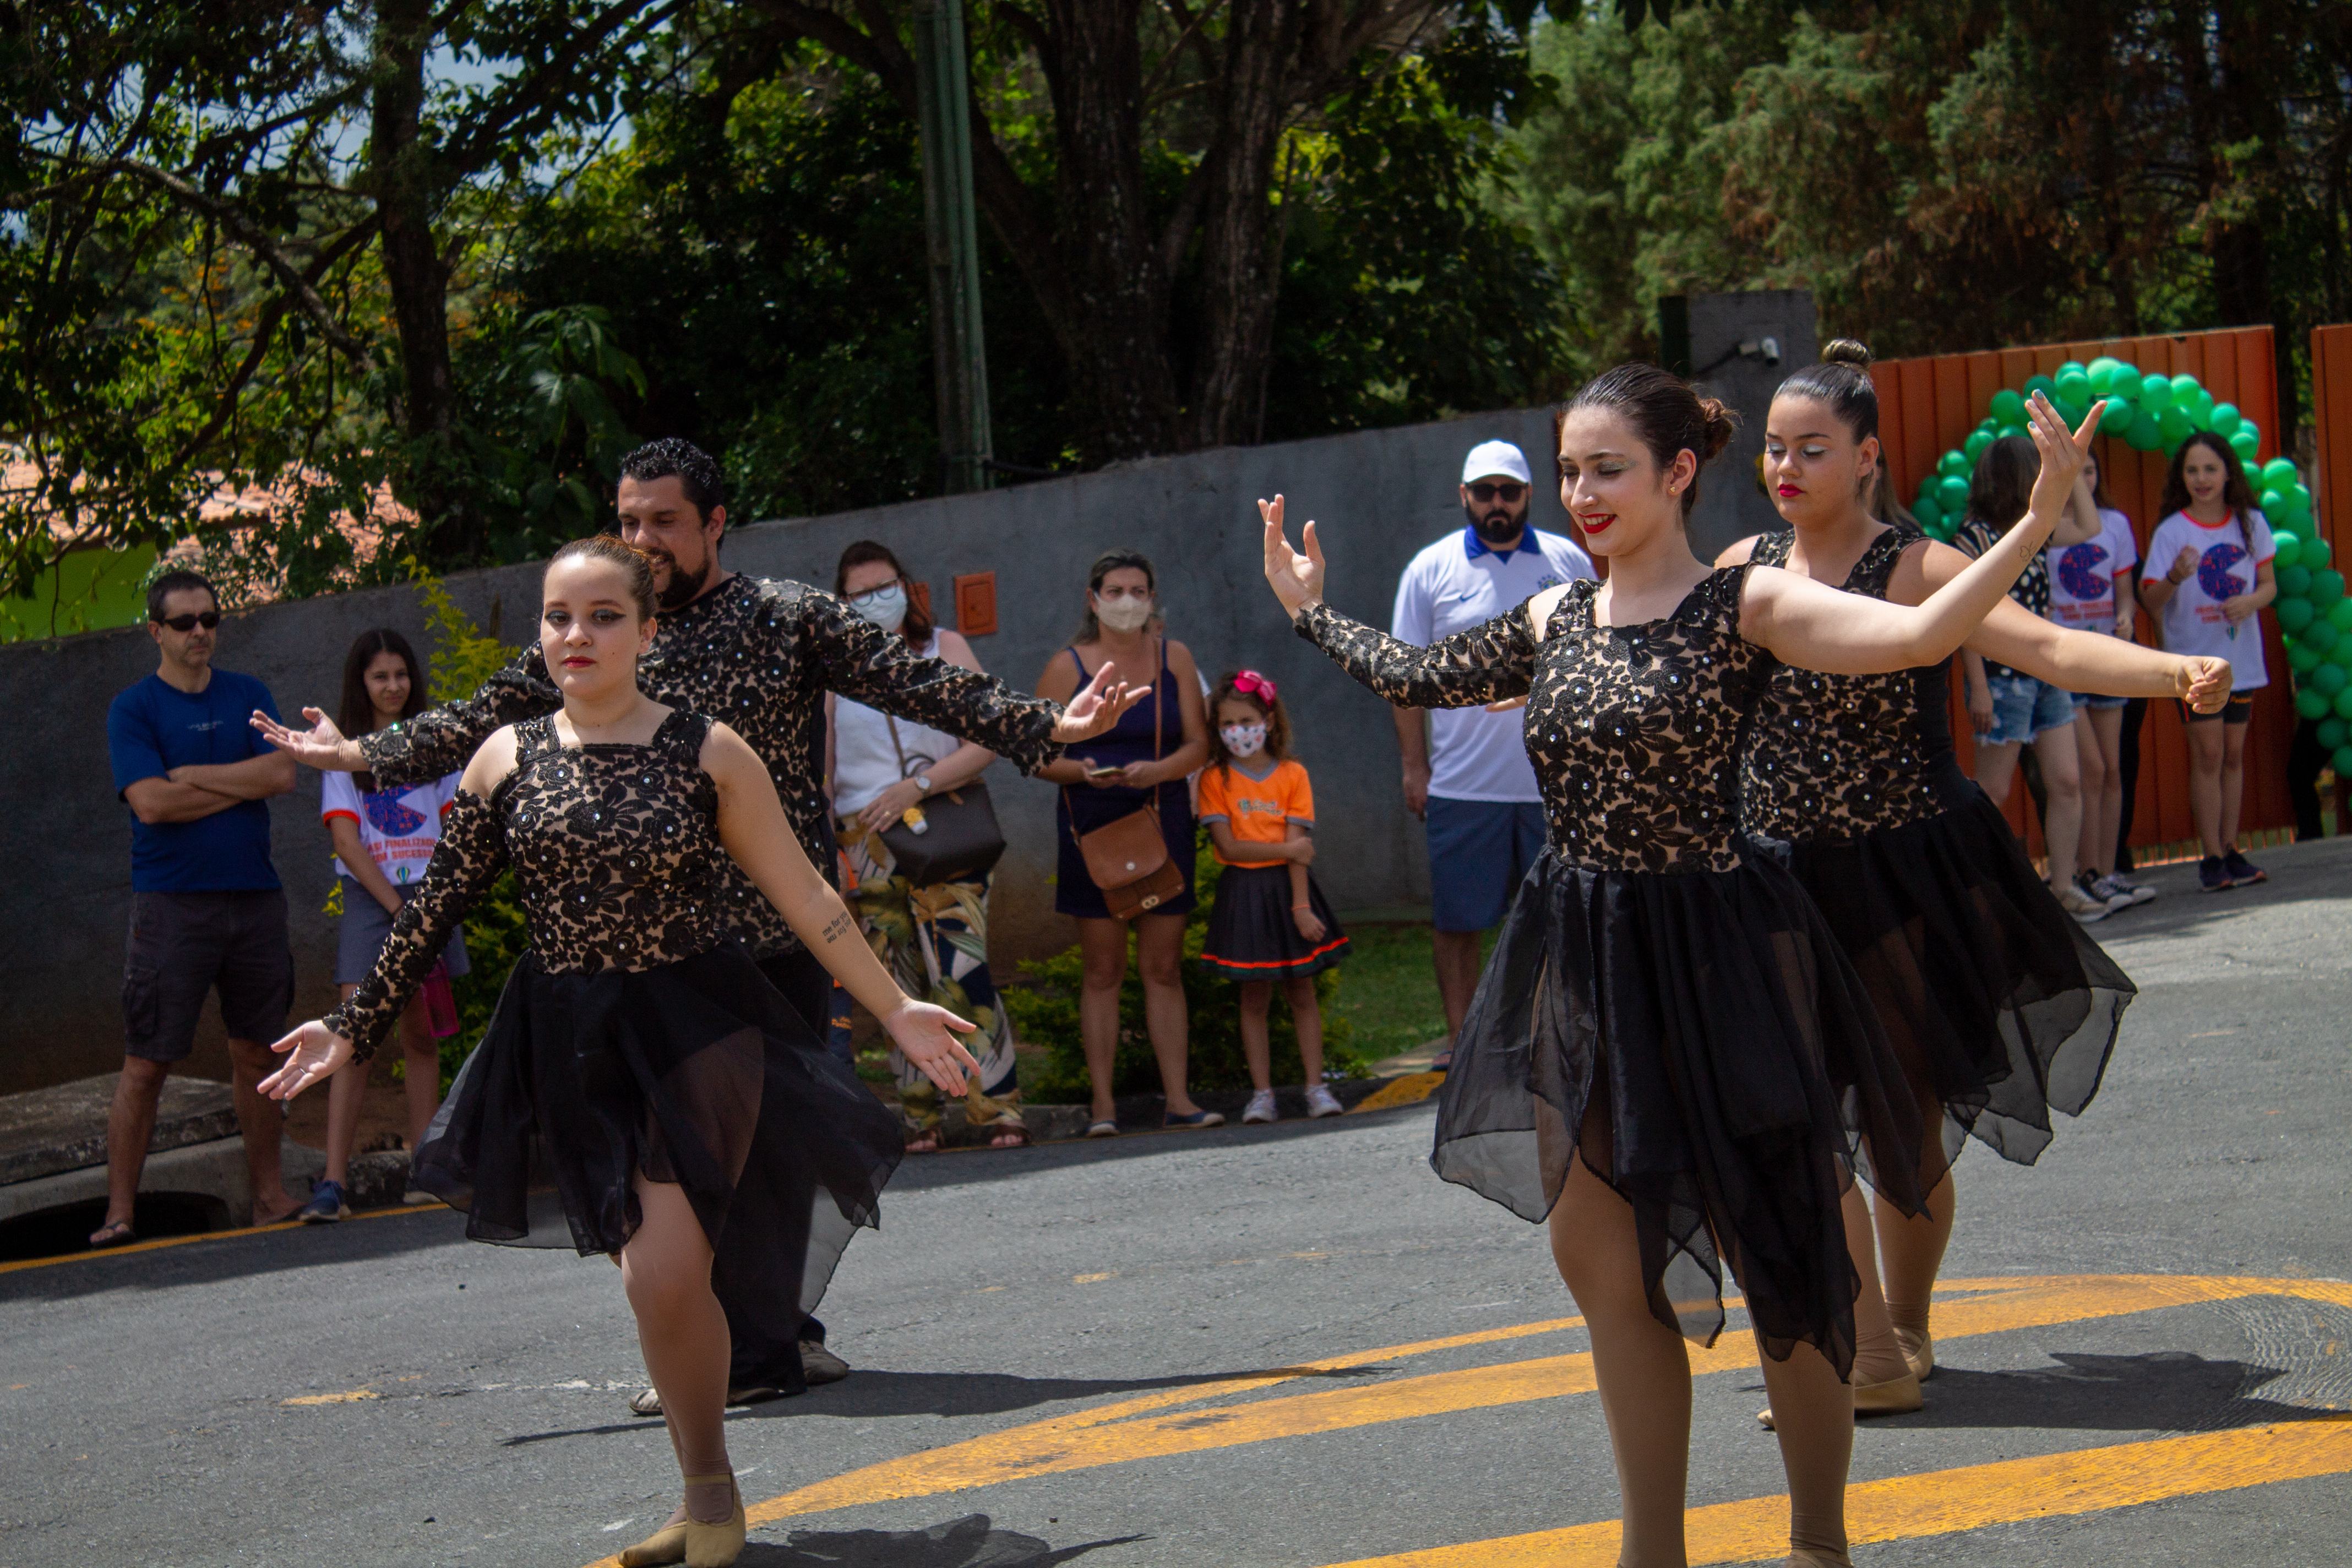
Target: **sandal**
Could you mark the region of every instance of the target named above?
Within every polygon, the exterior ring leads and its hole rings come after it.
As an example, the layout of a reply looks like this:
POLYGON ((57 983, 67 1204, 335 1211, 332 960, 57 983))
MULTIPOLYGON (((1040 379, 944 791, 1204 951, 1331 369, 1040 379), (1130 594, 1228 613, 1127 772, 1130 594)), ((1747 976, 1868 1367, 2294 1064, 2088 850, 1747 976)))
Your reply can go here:
POLYGON ((93 1250, 115 1247, 137 1240, 131 1224, 127 1221, 109 1221, 89 1237, 89 1246, 93 1250))
POLYGON ((1450 1047, 1433 1058, 1426 1070, 1433 1073, 1443 1074, 1448 1072, 1453 1064, 1454 1051, 1450 1047))
POLYGON ((914 1131, 905 1143, 905 1152, 911 1154, 931 1153, 939 1152, 941 1146, 939 1131, 935 1126, 914 1131))
POLYGON ((987 1146, 992 1149, 1006 1150, 1030 1146, 1031 1140, 1025 1125, 1016 1121, 1003 1121, 994 1124, 994 1134, 987 1146))
POLYGON ((1184 1116, 1168 1114, 1163 1117, 1163 1130, 1205 1129, 1223 1126, 1225 1120, 1222 1113, 1204 1110, 1196 1110, 1193 1113, 1184 1116))

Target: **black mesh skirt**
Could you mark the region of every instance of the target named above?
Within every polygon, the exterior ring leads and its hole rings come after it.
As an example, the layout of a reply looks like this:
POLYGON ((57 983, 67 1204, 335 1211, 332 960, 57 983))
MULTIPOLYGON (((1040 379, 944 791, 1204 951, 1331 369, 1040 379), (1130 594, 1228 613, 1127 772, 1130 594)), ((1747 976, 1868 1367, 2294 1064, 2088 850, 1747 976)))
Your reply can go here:
POLYGON ((1916 1213, 1921 1200, 1911 1173, 1926 1128, 1862 987, 1812 902, 1785 868, 1755 855, 1734 871, 1663 874, 1575 868, 1547 849, 1524 879, 1464 1023, 1438 1113, 1433 1168, 1533 1222, 1547 1218, 1577 1157, 1633 1205, 1653 1311, 1689 1338, 1711 1343, 1723 1326, 1723 1266, 1731 1265, 1765 1352, 1784 1360, 1799 1341, 1815 1345, 1843 1373, 1851 1369, 1857 1278, 1847 1254, 1839 1204, 1869 1143, 1893 1170, 1876 1179, 1893 1201, 1916 1213))
POLYGON ((740 947, 732 946, 640 973, 545 973, 528 953, 510 976, 483 1041, 466 1061, 414 1158, 412 1182, 467 1214, 469 1237, 506 1245, 571 1247, 582 1255, 618 1252, 641 1222, 633 1175, 680 1184, 711 1243, 722 1293, 814 1309, 855 1228, 877 1225, 879 1193, 904 1152, 896 1121, 848 1067, 835 1059, 740 947))
POLYGON ((2009 1160, 2031 1164, 2052 1140, 2052 1110, 2078 1116, 2096 1093, 2135 986, 2037 876, 2001 814, 1973 784, 1958 781, 1949 808, 1927 819, 1850 840, 1793 845, 1790 862, 1861 978, 1915 1095, 1927 1109, 1943 1108, 1944 1134, 1921 1178, 1931 1185, 1970 1133, 2009 1160))
POLYGON ((1203 967, 1235 981, 1272 981, 1311 975, 1339 963, 1349 953, 1350 942, 1311 874, 1307 879, 1308 905, 1324 927, 1322 938, 1310 942, 1299 933, 1292 906, 1289 867, 1227 867, 1221 870, 1199 960, 1203 967))

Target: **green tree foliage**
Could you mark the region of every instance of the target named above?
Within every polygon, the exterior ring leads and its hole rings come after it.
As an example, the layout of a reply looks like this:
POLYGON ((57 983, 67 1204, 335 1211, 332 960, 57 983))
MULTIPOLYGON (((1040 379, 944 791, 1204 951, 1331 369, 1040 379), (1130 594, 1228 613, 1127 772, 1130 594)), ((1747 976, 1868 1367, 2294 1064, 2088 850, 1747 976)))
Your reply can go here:
POLYGON ((1535 63, 1559 81, 1558 96, 1516 132, 1533 177, 1500 203, 1529 226, 1575 300, 1572 353, 1580 370, 1654 353, 1654 299, 1664 293, 1759 287, 1811 287, 1827 326, 1893 355, 1976 349, 2011 342, 2270 321, 2279 330, 2284 425, 2292 429, 2309 326, 2351 310, 2352 12, 2312 0, 2215 5, 2023 0, 1789 6, 1773 0, 1724 0, 1704 7, 1649 5, 1650 20, 1631 31, 1592 8, 1538 27, 1535 63))

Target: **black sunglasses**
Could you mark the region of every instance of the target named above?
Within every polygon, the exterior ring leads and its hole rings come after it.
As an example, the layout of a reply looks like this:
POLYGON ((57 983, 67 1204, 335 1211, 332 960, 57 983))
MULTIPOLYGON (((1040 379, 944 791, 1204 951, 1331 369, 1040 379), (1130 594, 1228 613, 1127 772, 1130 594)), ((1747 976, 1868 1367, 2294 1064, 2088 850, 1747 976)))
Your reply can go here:
POLYGON ((191 613, 170 616, 152 617, 156 624, 164 626, 176 632, 184 634, 200 626, 208 630, 217 627, 223 616, 217 610, 196 614, 191 613))
POLYGON ((1498 484, 1487 483, 1475 483, 1466 487, 1474 500, 1482 505, 1498 499, 1507 503, 1517 503, 1526 493, 1528 487, 1517 483, 1507 482, 1498 484))

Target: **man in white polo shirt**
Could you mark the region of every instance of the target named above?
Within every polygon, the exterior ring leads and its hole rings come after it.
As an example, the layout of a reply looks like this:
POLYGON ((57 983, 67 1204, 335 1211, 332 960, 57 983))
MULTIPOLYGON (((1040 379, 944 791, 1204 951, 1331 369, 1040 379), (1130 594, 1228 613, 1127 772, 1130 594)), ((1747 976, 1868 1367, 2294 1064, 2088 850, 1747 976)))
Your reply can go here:
MULTIPOLYGON (((1433 711, 1400 707, 1395 710, 1407 805, 1426 825, 1433 886, 1435 971, 1447 1018, 1447 1044, 1433 1066, 1445 1068, 1479 974, 1481 933, 1498 923, 1546 836, 1539 790, 1523 747, 1520 712, 1490 713, 1478 707, 1433 711)), ((1473 447, 1465 462, 1460 494, 1468 525, 1421 551, 1402 574, 1393 614, 1393 636, 1423 647, 1513 609, 1547 586, 1595 575, 1588 555, 1573 540, 1528 524, 1533 486, 1524 453, 1510 442, 1488 441, 1473 447)))

